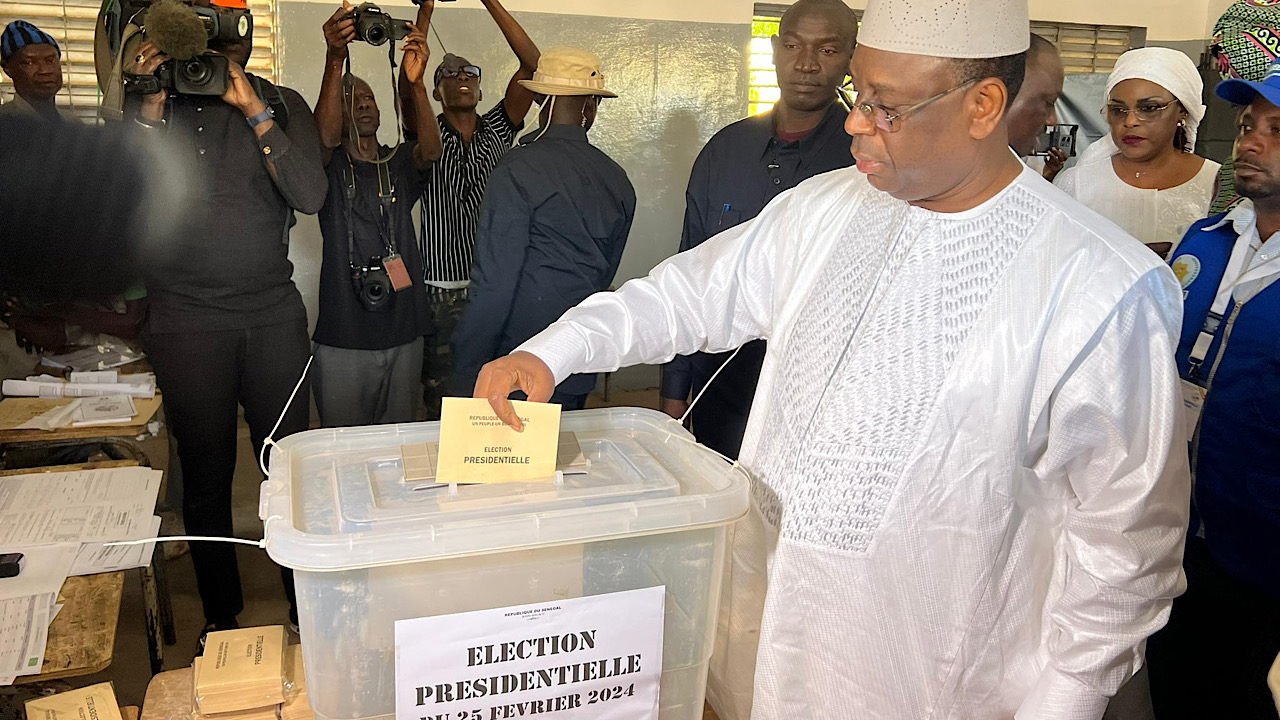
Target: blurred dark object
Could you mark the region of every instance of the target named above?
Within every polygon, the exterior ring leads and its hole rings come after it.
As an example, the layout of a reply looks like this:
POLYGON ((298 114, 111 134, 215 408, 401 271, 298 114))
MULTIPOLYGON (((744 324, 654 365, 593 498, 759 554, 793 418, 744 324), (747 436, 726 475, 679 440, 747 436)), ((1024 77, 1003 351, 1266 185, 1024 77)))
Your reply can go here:
POLYGON ((4 187, 0 202, 0 288, 12 295, 67 299, 78 298, 109 302, 137 279, 136 258, 148 222, 146 198, 151 185, 142 169, 142 151, 117 128, 50 123, 19 117, 0 117, 0 177, 4 187))
POLYGON ((120 299, 111 304, 61 300, 45 301, 10 296, 5 300, 3 322, 13 329, 17 344, 28 353, 63 353, 73 346, 101 342, 104 336, 136 344, 140 339, 140 326, 145 314, 145 299, 131 300, 120 299))

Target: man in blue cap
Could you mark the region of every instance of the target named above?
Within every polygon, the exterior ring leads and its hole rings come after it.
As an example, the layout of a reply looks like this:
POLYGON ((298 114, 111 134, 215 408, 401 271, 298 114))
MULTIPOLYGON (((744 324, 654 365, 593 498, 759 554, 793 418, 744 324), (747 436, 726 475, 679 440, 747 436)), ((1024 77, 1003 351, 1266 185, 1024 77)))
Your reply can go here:
POLYGON ((1235 79, 1218 84, 1217 95, 1238 106, 1234 180, 1243 201, 1228 212, 1207 218, 1190 227, 1171 264, 1184 292, 1185 310, 1177 360, 1183 382, 1194 479, 1192 536, 1187 542, 1185 562, 1188 592, 1174 602, 1169 626, 1151 640, 1148 651, 1153 701, 1160 720, 1183 718, 1276 718, 1266 681, 1268 669, 1280 651, 1280 282, 1280 175, 1280 62, 1276 62, 1261 83, 1235 79))
POLYGON ((0 108, 0 113, 32 115, 56 122, 75 117, 59 110, 55 98, 63 86, 63 76, 60 61, 60 49, 53 37, 25 20, 15 20, 7 25, 0 35, 0 67, 14 84, 15 97, 0 108))

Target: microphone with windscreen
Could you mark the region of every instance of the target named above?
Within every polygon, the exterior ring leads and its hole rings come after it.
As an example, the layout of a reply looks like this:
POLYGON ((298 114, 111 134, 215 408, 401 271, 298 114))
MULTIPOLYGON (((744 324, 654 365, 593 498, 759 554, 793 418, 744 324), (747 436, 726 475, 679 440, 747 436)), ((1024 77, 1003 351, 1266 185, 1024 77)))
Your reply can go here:
POLYGON ((215 7, 195 7, 179 0, 158 0, 147 9, 140 19, 145 35, 159 50, 172 58, 157 69, 156 74, 160 88, 187 95, 221 96, 226 92, 230 80, 229 61, 225 56, 208 51, 210 41, 236 42, 250 40, 252 36, 252 19, 247 10, 215 7))

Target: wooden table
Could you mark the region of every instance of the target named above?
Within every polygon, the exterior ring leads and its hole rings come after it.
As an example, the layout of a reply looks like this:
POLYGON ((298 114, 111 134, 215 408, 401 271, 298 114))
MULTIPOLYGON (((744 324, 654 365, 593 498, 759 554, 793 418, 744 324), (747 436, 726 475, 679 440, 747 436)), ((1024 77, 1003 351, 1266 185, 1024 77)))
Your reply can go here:
POLYGON ((67 578, 60 592, 64 606, 51 625, 41 673, 16 678, 15 685, 36 683, 97 673, 106 669, 112 661, 119 613, 123 591, 124 572, 115 572, 67 578))
MULTIPOLYGON (((0 446, 25 445, 32 443, 54 443, 58 445, 73 445, 87 441, 109 441, 137 447, 132 439, 147 434, 147 425, 153 419, 163 403, 159 393, 154 397, 133 397, 133 404, 138 412, 136 423, 125 425, 101 425, 95 428, 61 428, 54 430, 36 430, 0 429, 0 446)), ((20 424, 76 399, 72 397, 6 397, 4 401, 0 401, 0 418, 4 425, 20 424)), ((138 465, 149 465, 138 447, 138 465)))
MULTIPOLYGON (((116 627, 123 590, 124 571, 83 576, 68 577, 60 592, 67 598, 63 609, 51 624, 43 669, 39 675, 19 677, 14 684, 29 683, 96 673, 106 668, 112 660, 116 627), (103 593, 103 578, 114 578, 114 595, 103 593), (109 615, 110 637, 95 629, 106 627, 100 621, 109 615), (71 604, 73 599, 85 598, 86 604, 71 604), (50 668, 50 663, 55 657, 61 665, 50 668), (89 645, 79 648, 81 640, 89 645), (96 650, 100 655, 86 654, 96 650)), ((157 546, 149 566, 142 568, 142 586, 144 602, 144 619, 147 630, 151 670, 154 675, 163 669, 163 648, 176 642, 162 547, 157 546)), ((0 470, 0 477, 27 474, 79 471, 106 468, 139 466, 130 459, 22 469, 0 470)))

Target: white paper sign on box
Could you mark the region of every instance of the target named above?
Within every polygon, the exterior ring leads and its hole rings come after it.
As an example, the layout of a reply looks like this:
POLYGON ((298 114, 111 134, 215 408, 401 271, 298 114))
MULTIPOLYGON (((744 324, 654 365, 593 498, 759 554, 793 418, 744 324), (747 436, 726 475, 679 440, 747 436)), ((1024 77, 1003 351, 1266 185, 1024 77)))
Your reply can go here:
POLYGON ((397 621, 395 625, 396 720, 497 720, 545 717, 560 720, 657 720, 662 657, 665 586, 529 605, 397 621))

